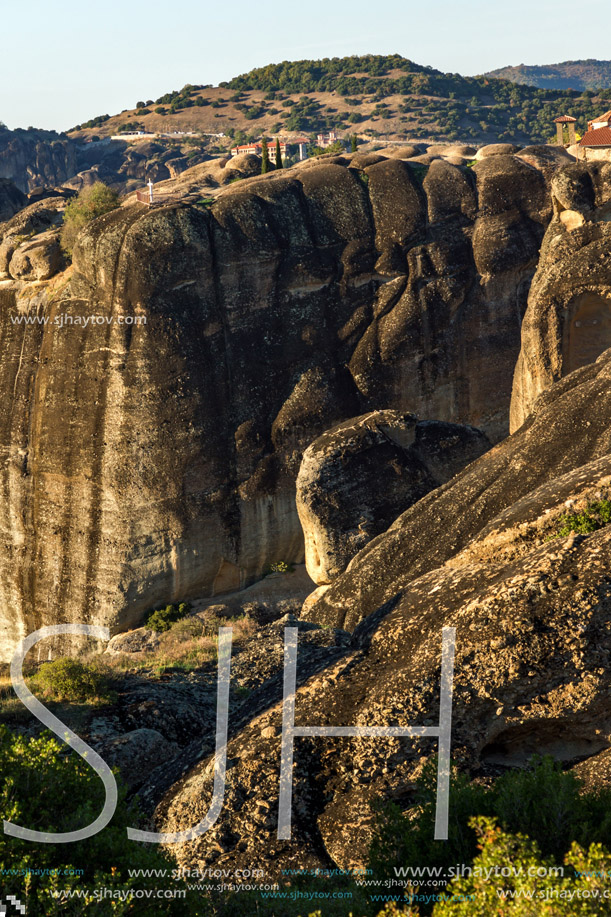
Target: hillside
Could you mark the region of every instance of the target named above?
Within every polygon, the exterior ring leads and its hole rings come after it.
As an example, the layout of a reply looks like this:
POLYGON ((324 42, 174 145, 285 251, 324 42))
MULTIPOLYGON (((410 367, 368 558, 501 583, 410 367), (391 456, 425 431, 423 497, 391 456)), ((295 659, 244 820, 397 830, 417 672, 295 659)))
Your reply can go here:
POLYGON ((510 141, 522 144, 547 142, 553 135, 553 119, 560 113, 569 113, 578 119, 578 130, 585 130, 587 120, 609 105, 609 98, 591 98, 569 90, 539 89, 499 79, 446 74, 397 56, 367 56, 280 63, 256 69, 217 87, 189 85, 155 99, 137 101, 136 106, 113 116, 103 115, 75 127, 70 133, 78 139, 103 138, 125 129, 143 129, 153 132, 191 131, 215 136, 192 138, 194 148, 201 144, 222 150, 235 143, 269 134, 315 135, 319 131, 334 129, 345 135, 357 133, 362 140, 428 140, 478 142, 510 141))
POLYGON ((557 64, 542 66, 532 66, 524 65, 503 67, 491 72, 485 76, 509 80, 515 83, 544 89, 563 90, 569 89, 576 90, 595 90, 611 86, 611 61, 602 61, 594 59, 568 61, 557 64))

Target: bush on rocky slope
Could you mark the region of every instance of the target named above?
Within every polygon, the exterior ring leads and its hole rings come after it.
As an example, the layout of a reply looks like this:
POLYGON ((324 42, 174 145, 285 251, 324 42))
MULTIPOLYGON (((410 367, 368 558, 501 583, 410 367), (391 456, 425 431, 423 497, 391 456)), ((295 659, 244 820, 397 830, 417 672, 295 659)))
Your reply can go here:
MULTIPOLYGON (((143 888, 155 889, 156 879, 131 877, 128 870, 149 869, 169 870, 159 884, 161 888, 172 888, 171 871, 174 864, 161 853, 159 847, 138 844, 128 839, 125 827, 138 825, 138 813, 135 805, 126 803, 125 790, 119 782, 119 802, 111 823, 95 836, 77 843, 39 844, 0 834, 0 869, 2 873, 3 896, 13 894, 27 904, 28 917, 48 917, 94 913, 105 916, 125 914, 207 914, 204 902, 187 898, 162 898, 155 900, 154 911, 149 900, 129 894, 143 888), (59 895, 65 891, 72 893, 64 898, 59 895), (106 897, 100 897, 99 890, 106 891, 106 897)), ((95 772, 80 758, 47 734, 37 738, 20 737, 1 725, 0 730, 0 768, 3 778, 0 794, 0 813, 2 818, 31 829, 56 832, 76 830, 92 822, 103 807, 103 787, 95 772)))
POLYGON ((83 228, 94 219, 115 209, 119 206, 119 197, 117 193, 102 182, 98 181, 89 187, 84 188, 75 199, 67 205, 64 215, 64 222, 61 234, 61 244, 66 254, 71 257, 74 244, 78 235, 83 228))
POLYGON ((447 841, 434 841, 436 761, 430 760, 417 784, 418 807, 403 812, 395 803, 378 808, 378 823, 371 849, 371 867, 376 875, 384 878, 395 874, 395 867, 439 866, 445 870, 457 863, 471 864, 477 852, 476 836, 472 828, 472 818, 494 818, 505 832, 527 835, 542 854, 560 865, 574 842, 585 846, 598 841, 611 849, 611 790, 584 791, 583 782, 572 772, 564 772, 551 757, 534 759, 528 768, 508 771, 496 780, 492 787, 473 784, 465 774, 455 773, 451 786, 449 837, 447 841))

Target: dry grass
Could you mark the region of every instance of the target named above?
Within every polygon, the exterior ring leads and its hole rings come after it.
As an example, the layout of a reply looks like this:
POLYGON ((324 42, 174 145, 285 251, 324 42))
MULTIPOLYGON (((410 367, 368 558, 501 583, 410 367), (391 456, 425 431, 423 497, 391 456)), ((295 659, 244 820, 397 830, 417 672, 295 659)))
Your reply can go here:
POLYGON ((242 644, 254 634, 257 626, 253 619, 244 615, 226 619, 209 616, 194 615, 180 620, 173 624, 169 630, 159 634, 159 646, 153 651, 121 654, 105 659, 114 672, 124 672, 151 671, 158 675, 170 669, 177 669, 187 672, 193 671, 210 662, 215 663, 217 658, 218 632, 220 626, 231 627, 233 632, 233 642, 238 645, 242 644))

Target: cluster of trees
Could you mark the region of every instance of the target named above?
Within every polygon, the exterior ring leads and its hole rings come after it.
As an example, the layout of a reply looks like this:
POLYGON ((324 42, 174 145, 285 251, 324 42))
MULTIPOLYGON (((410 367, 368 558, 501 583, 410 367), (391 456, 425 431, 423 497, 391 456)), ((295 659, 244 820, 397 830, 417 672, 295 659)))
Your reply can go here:
MULTIPOLYGON (((127 801, 126 789, 119 779, 119 801, 112 822, 95 836, 79 842, 54 844, 46 843, 36 844, 0 833, 0 867, 3 873, 3 896, 13 894, 27 904, 28 914, 47 916, 95 914, 99 917, 116 917, 123 914, 151 914, 151 902, 145 898, 129 897, 129 892, 142 888, 142 881, 131 877, 128 870, 141 868, 171 872, 175 864, 157 845, 137 844, 128 840, 125 829, 142 821, 136 805, 127 801), (102 886, 116 893, 114 897, 95 899, 93 890, 102 886), (62 900, 60 893, 66 889, 76 897, 62 900)), ((0 724, 0 767, 3 777, 0 793, 0 813, 2 818, 26 827, 54 833, 72 831, 90 824, 102 810, 104 787, 96 774, 84 760, 73 753, 66 754, 66 745, 47 735, 32 739, 15 734, 0 724)), ((155 901, 155 915, 205 914, 209 912, 198 893, 187 893, 186 898, 160 898, 155 901)), ((147 879, 146 886, 168 887, 171 880, 164 878, 158 881, 147 879)))
MULTIPOLYGON (((283 120, 285 130, 304 131, 320 131, 358 123, 368 116, 355 111, 347 116, 324 108, 309 93, 336 91, 354 108, 365 101, 377 103, 372 117, 388 120, 405 115, 417 115, 417 125, 407 127, 406 131, 416 135, 433 135, 441 139, 471 138, 475 140, 489 140, 491 136, 523 142, 548 142, 553 136, 553 120, 560 111, 577 118, 577 128, 581 133, 600 109, 609 106, 606 98, 595 98, 593 91, 554 90, 538 88, 483 76, 465 78, 459 74, 445 74, 398 56, 368 56, 289 62, 256 69, 225 84, 241 98, 241 93, 254 90, 267 92, 266 98, 277 100, 284 98, 284 93, 302 93, 299 102, 286 98, 281 105, 292 110, 283 120), (398 108, 389 106, 385 100, 394 95, 404 97, 398 108)), ((253 108, 242 102, 249 118, 261 117, 267 113, 263 102, 253 108)))
POLYGON ((309 60, 294 62, 287 61, 253 70, 221 85, 238 90, 286 91, 291 93, 306 92, 326 92, 336 90, 339 81, 354 73, 366 73, 376 77, 385 76, 389 70, 404 70, 411 73, 420 72, 428 72, 430 68, 423 67, 398 55, 365 55, 340 58, 327 58, 315 61, 309 60))
POLYGON ((85 129, 90 129, 101 126, 102 124, 110 119, 110 117, 107 113, 96 117, 86 122, 77 125, 68 132, 75 131, 85 129))

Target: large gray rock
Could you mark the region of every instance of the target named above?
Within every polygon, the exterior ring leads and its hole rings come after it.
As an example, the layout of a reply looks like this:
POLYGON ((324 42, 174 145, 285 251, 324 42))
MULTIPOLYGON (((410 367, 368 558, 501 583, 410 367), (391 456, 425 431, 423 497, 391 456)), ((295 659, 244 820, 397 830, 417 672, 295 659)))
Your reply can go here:
POLYGON ((138 728, 113 739, 104 746, 103 753, 104 760, 112 767, 118 767, 125 782, 130 789, 137 789, 147 778, 151 770, 174 757, 178 751, 178 745, 168 741, 158 730, 148 728, 138 728))
POLYGON ((521 332, 522 345, 515 371, 511 408, 511 430, 517 430, 532 411, 540 394, 553 383, 575 370, 592 362, 611 345, 611 269, 608 256, 611 234, 611 163, 573 164, 560 170, 552 179, 552 192, 555 210, 554 218, 546 233, 521 332))
POLYGON ((61 270, 65 265, 64 258, 60 244, 59 231, 55 230, 50 230, 36 236, 33 240, 19 246, 14 252, 9 263, 8 272, 12 278, 30 282, 48 280, 61 270))
MULTIPOLYGON (((400 516, 386 532, 372 541, 354 558, 346 571, 308 605, 308 619, 352 630, 364 618, 398 595, 398 582, 411 580, 445 564, 472 540, 479 538, 502 512, 536 489, 597 459, 608 459, 611 449, 611 353, 610 349, 596 362, 577 370, 541 396, 531 417, 516 433, 471 464, 449 482, 426 496, 400 516)), ((549 507, 557 504, 559 487, 555 486, 545 496, 549 507)))
POLYGON ((0 279, 12 278, 20 280, 33 281, 47 280, 65 266, 59 244, 59 230, 63 221, 63 214, 67 200, 66 196, 57 194, 28 205, 21 209, 10 220, 0 227, 0 279))
POLYGON ((393 411, 378 411, 342 422, 318 438, 305 452, 297 480, 297 508, 304 533, 306 566, 311 579, 319 585, 328 584, 344 570, 353 556, 373 538, 386 530, 399 514, 434 488, 447 481, 489 448, 490 443, 481 432, 471 427, 432 421, 419 422, 414 415, 403 415, 393 411))

